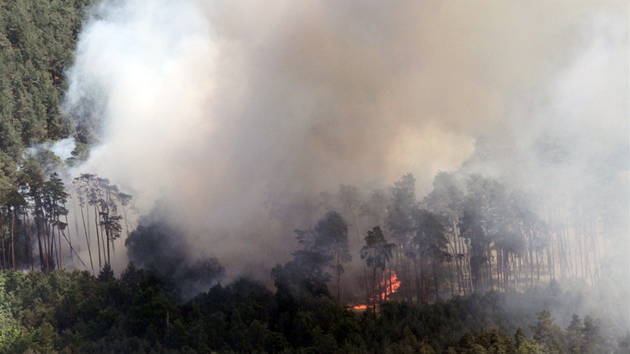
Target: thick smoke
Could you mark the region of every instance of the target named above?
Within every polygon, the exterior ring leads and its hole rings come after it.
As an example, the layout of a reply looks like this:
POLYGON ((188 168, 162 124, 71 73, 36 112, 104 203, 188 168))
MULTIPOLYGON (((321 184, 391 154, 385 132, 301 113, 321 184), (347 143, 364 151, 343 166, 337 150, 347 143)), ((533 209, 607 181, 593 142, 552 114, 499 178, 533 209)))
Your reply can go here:
POLYGON ((311 226, 315 220, 298 218, 298 205, 321 192, 335 192, 340 184, 353 184, 366 188, 390 184, 409 171, 417 177, 419 197, 428 192, 436 171, 468 171, 500 176, 528 189, 585 188, 581 175, 603 157, 616 161, 628 177, 628 5, 626 1, 408 1, 402 2, 354 1, 285 1, 263 2, 134 0, 130 1, 104 1, 95 7, 79 39, 74 66, 69 71, 70 85, 66 98, 66 109, 78 117, 102 121, 101 143, 80 170, 96 172, 134 193, 140 213, 148 213, 157 198, 168 206, 168 218, 190 230, 190 242, 218 257, 229 274, 267 268, 289 256, 294 244, 292 228, 311 226), (547 149, 557 149, 559 162, 549 163, 547 149), (283 225, 283 216, 292 213, 294 225, 283 225))

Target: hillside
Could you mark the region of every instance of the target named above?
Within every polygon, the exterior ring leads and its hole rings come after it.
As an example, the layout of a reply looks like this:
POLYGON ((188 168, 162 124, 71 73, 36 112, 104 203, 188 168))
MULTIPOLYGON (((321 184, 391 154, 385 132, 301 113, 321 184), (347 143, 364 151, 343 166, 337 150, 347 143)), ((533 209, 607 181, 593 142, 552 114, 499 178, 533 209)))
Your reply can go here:
POLYGON ((513 5, 488 2, 482 8, 433 2, 386 7, 350 1, 346 7, 328 3, 296 8, 279 1, 266 7, 212 3, 208 1, 168 2, 63 0, 41 1, 0 0, 0 353, 630 353, 628 234, 629 199, 626 83, 619 84, 627 62, 627 21, 615 15, 624 4, 603 4, 598 12, 583 4, 560 4, 557 18, 548 7, 524 6, 537 15, 529 17, 513 5), (524 33, 534 45, 515 45, 524 33))

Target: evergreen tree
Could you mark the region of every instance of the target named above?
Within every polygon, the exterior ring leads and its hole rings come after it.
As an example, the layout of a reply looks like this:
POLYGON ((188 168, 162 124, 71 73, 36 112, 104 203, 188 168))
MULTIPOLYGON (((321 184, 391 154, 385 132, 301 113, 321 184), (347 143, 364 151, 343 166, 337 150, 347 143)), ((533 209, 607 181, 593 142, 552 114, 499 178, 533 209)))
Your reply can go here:
POLYGON ((440 221, 436 215, 425 210, 418 210, 414 218, 416 222, 416 232, 413 241, 417 246, 421 262, 422 300, 427 301, 426 291, 428 287, 427 280, 430 266, 432 268, 435 294, 435 298, 439 300, 439 288, 440 280, 438 268, 443 261, 450 261, 452 256, 448 251, 447 246, 449 242, 446 236, 446 228, 440 221))
POLYGON ((535 326, 529 326, 534 334, 533 339, 545 348, 546 353, 564 353, 563 336, 561 328, 556 324, 549 311, 544 310, 537 313, 537 322, 535 326))
POLYGON ((584 345, 584 338, 582 325, 582 321, 578 315, 574 314, 573 313, 571 322, 567 328, 565 334, 565 346, 569 354, 578 354, 582 353, 582 349, 584 345))
POLYGON ((304 269, 319 281, 326 282, 330 281, 332 277, 328 270, 332 269, 334 273, 337 286, 337 297, 340 302, 341 298, 341 276, 344 271, 343 265, 351 260, 348 247, 348 230, 346 222, 339 213, 332 211, 326 214, 323 219, 319 220, 314 229, 300 230, 295 230, 297 239, 303 248, 293 253, 296 264, 304 269))
MULTIPOLYGON (((414 246, 411 242, 415 228, 413 215, 417 212, 418 206, 415 193, 415 179, 410 172, 402 177, 400 181, 395 182, 395 186, 389 190, 392 197, 387 209, 387 227, 397 244, 395 256, 396 258, 396 272, 404 284, 413 284, 411 267, 409 260, 413 261, 413 273, 417 275, 417 270, 416 257, 417 253, 414 246)), ((404 290, 408 302, 412 300, 411 287, 405 287, 404 290)), ((418 278, 416 275, 414 283, 418 284, 418 278)))
POLYGON ((380 226, 375 226, 372 230, 368 231, 365 241, 366 243, 360 252, 361 259, 365 261, 368 267, 372 269, 372 295, 368 302, 371 300, 373 308, 376 308, 377 304, 384 300, 381 295, 383 292, 382 285, 377 276, 377 270, 384 271, 386 268, 388 263, 392 257, 392 252, 395 247, 395 244, 387 242, 381 229, 380 226))

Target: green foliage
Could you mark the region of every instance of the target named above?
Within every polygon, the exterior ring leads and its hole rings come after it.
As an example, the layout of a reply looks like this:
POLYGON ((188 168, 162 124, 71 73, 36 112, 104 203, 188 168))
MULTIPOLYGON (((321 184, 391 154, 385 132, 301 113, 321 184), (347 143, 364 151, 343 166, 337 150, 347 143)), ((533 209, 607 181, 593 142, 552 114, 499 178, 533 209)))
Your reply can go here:
POLYGON ((428 305, 420 305, 403 302, 383 302, 381 314, 368 311, 358 315, 346 309, 326 293, 293 292, 280 282, 275 294, 261 283, 242 277, 226 286, 218 284, 187 302, 176 301, 169 294, 168 286, 153 273, 130 264, 119 278, 106 266, 96 278, 85 271, 30 272, 0 271, 0 352, 14 353, 29 352, 127 352, 204 353, 211 352, 242 353, 366 353, 515 353, 522 354, 627 352, 627 337, 609 341, 600 321, 586 315, 582 321, 576 316, 564 332, 555 323, 549 311, 543 310, 537 314, 519 315, 506 304, 516 301, 526 307, 549 301, 543 293, 476 295, 428 305), (570 346, 572 335, 582 336, 581 346, 570 346), (531 334, 521 330, 531 323, 531 334))
POLYGON ((577 353, 581 353, 584 342, 582 331, 582 321, 577 314, 573 314, 571 322, 566 330, 565 339, 565 343, 567 351, 572 354, 577 353))
POLYGON ((392 252, 396 244, 387 243, 380 227, 376 226, 372 230, 368 231, 365 241, 366 243, 360 251, 360 258, 366 262, 367 267, 371 268, 372 272, 372 282, 371 287, 373 291, 369 296, 372 303, 372 308, 376 307, 376 301, 381 302, 380 294, 381 294, 383 290, 378 279, 378 275, 382 276, 383 271, 386 269, 388 263, 392 257, 392 252))
POLYGON ((348 245, 348 228, 346 223, 340 214, 334 211, 330 211, 319 221, 313 229, 301 230, 295 230, 297 240, 304 247, 294 252, 294 260, 299 267, 303 268, 305 272, 316 278, 316 280, 326 282, 331 280, 332 276, 328 271, 332 270, 338 280, 344 271, 343 264, 348 263, 352 258, 349 252, 348 245))
POLYGON ((601 326, 599 321, 590 316, 585 316, 584 318, 582 330, 583 338, 582 349, 582 353, 588 354, 595 353, 601 353, 606 351, 606 344, 604 339, 601 333, 601 326))
POLYGON ((30 339, 29 335, 25 328, 12 316, 9 298, 5 287, 6 281, 3 273, 0 273, 0 353, 20 352, 25 350, 30 339))
POLYGON ((361 249, 360 253, 361 259, 365 260, 368 267, 377 268, 381 270, 385 270, 387 263, 392 257, 392 250, 395 246, 394 244, 388 243, 386 241, 379 225, 369 231, 365 239, 366 245, 361 249))
MULTIPOLYGON (((464 179, 442 172, 435 177, 434 188, 421 205, 416 199, 414 176, 407 173, 386 192, 377 190, 364 202, 357 187, 340 186, 339 200, 356 221, 355 206, 375 226, 368 233, 360 256, 372 270, 372 288, 377 291, 377 271, 383 271, 394 256, 410 302, 382 302, 380 316, 373 310, 356 317, 342 306, 341 277, 352 257, 348 245, 348 226, 341 214, 329 211, 313 228, 295 231, 302 248, 294 253, 293 260, 272 270, 276 293, 249 279, 240 279, 227 286, 216 285, 184 305, 182 300, 207 289, 225 272, 216 258, 201 256, 195 261, 188 260, 184 231, 159 219, 145 219, 126 241, 132 262, 117 280, 110 266, 110 242, 122 236, 122 217, 116 209, 129 203, 130 197, 107 180, 87 173, 77 179, 80 208, 93 208, 96 237, 100 273, 57 271, 63 267, 62 247, 69 194, 56 170, 63 162, 44 148, 26 152, 25 148, 72 135, 78 140, 70 165, 85 159, 98 131, 98 120, 86 110, 72 117, 60 110, 66 79, 63 72, 73 60, 73 50, 89 0, 7 1, 0 4, 0 269, 34 269, 37 264, 47 273, 0 271, 0 352, 214 352, 441 352, 596 353, 612 351, 610 325, 586 315, 582 321, 576 314, 564 332, 546 309, 534 316, 524 303, 538 310, 558 302, 561 295, 553 291, 537 293, 509 293, 526 283, 533 290, 535 266, 538 278, 554 279, 556 269, 565 277, 577 276, 577 268, 592 268, 592 280, 608 270, 597 250, 580 250, 573 267, 560 248, 579 249, 562 233, 576 234, 598 246, 601 235, 580 234, 601 224, 606 229, 625 219, 609 211, 587 218, 588 211, 601 206, 585 207, 591 201, 581 200, 572 209, 545 212, 576 215, 571 219, 578 227, 557 224, 555 240, 526 197, 491 178, 475 175, 464 179), (477 295, 441 302, 440 292, 447 263, 455 259, 459 294, 467 294, 468 282, 477 295), (334 276, 337 282, 337 302, 333 301, 327 284, 334 276), (426 294, 431 286, 435 291, 434 304, 426 294), (508 310, 507 301, 524 304, 508 310), (501 296, 494 292, 482 295, 487 289, 505 292, 501 296), (397 240, 397 244, 388 243, 387 236, 397 240), (529 334, 519 329, 531 325, 529 334), (423 306, 410 304, 414 298, 423 306)), ((616 181, 601 199, 620 202, 616 181)), ((616 352, 629 352, 629 336, 619 339, 616 352)), ((94 272, 88 231, 84 224, 90 263, 94 272)), ((580 298, 562 294, 564 302, 576 303, 580 298)), ((452 275, 450 292, 455 293, 452 275)))
POLYGON ((563 335, 560 327, 556 324, 549 311, 543 310, 537 314, 537 322, 535 326, 531 326, 531 329, 534 333, 533 339, 544 347, 546 352, 551 353, 562 353, 565 349, 563 345, 563 335))
POLYGON ((182 298, 189 298, 207 289, 222 276, 224 269, 216 258, 202 255, 194 261, 190 261, 188 255, 189 246, 186 242, 185 231, 181 228, 170 224, 161 219, 157 210, 154 214, 148 215, 141 219, 138 227, 129 236, 125 242, 129 259, 140 268, 144 268, 156 274, 172 288, 173 295, 182 298))
POLYGON ((418 207, 415 194, 415 178, 410 173, 403 176, 400 181, 395 182, 395 186, 391 189, 392 198, 392 202, 388 207, 387 226, 392 232, 394 238, 398 240, 400 244, 405 244, 407 240, 411 237, 410 234, 413 229, 413 215, 416 211, 418 207))
POLYGON ((73 129, 73 123, 63 117, 60 108, 62 94, 66 87, 64 72, 73 59, 73 52, 86 7, 90 4, 90 0, 57 0, 53 1, 6 1, 0 5, 0 150, 7 153, 15 160, 19 160, 22 148, 48 140, 54 140, 68 136, 73 129))

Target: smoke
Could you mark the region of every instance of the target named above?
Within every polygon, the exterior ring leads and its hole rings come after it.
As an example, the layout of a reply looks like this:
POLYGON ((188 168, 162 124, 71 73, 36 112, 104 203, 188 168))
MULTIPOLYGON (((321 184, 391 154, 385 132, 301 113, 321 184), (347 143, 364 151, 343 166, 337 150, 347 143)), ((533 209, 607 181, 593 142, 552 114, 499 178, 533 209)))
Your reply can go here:
POLYGON ((337 191, 339 184, 353 184, 365 188, 390 184, 409 171, 418 179, 418 196, 428 193, 435 172, 463 170, 504 177, 530 189, 583 188, 582 173, 603 157, 617 161, 617 171, 628 171, 628 4, 624 1, 483 1, 479 2, 427 1, 383 3, 375 1, 286 1, 262 2, 134 0, 130 1, 103 1, 95 6, 79 38, 74 66, 67 71, 70 82, 64 109, 83 119, 97 120, 102 127, 100 145, 92 149, 90 159, 77 170, 95 172, 133 192, 141 214, 148 213, 159 198, 168 208, 170 218, 189 230, 189 242, 219 258, 228 273, 255 272, 286 259, 295 245, 291 229, 310 225, 285 225, 275 216, 300 212, 295 208, 321 192, 337 191), (548 162, 551 147, 559 155, 557 162, 548 162))
POLYGON ((69 138, 62 139, 53 143, 51 142, 47 142, 35 145, 27 149, 27 154, 34 155, 41 151, 49 151, 62 161, 64 161, 72 156, 72 152, 75 148, 75 139, 72 137, 67 137, 69 138))

